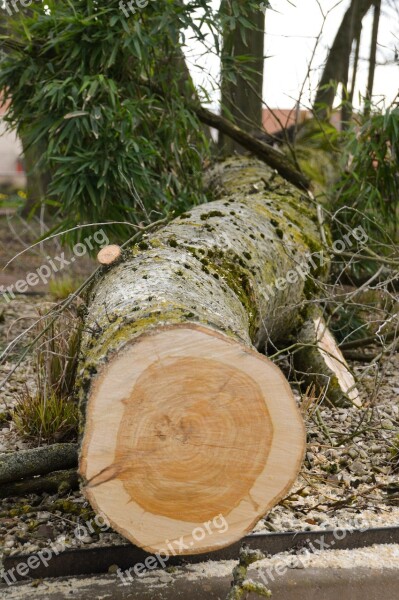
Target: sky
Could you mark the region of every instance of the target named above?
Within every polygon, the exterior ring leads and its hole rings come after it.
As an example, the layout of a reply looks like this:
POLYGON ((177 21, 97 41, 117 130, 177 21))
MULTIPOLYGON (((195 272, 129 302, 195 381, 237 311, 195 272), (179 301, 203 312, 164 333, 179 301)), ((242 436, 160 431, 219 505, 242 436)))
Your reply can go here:
MULTIPOLYGON (((265 55, 264 100, 271 108, 293 108, 301 95, 301 104, 305 107, 309 107, 314 96, 323 63, 340 24, 343 14, 350 4, 349 0, 271 0, 272 9, 266 11, 265 55), (315 51, 309 78, 305 79, 317 38, 322 30, 322 33, 315 51)), ((391 103, 399 91, 399 61, 395 61, 395 46, 399 50, 399 0, 382 0, 382 10, 378 40, 377 63, 389 63, 377 65, 373 93, 376 99, 385 98, 387 104, 391 103)), ((218 91, 212 92, 212 81, 217 80, 219 72, 218 60, 213 56, 198 58, 198 48, 193 48, 190 66, 195 82, 211 92, 214 108, 218 102, 218 91), (198 65, 202 66, 207 73, 199 69, 198 65)), ((359 66, 354 99, 355 108, 360 107, 359 94, 365 95, 368 67, 368 61, 372 23, 372 10, 363 21, 359 66)), ((212 0, 215 7, 219 5, 218 0, 212 0)))

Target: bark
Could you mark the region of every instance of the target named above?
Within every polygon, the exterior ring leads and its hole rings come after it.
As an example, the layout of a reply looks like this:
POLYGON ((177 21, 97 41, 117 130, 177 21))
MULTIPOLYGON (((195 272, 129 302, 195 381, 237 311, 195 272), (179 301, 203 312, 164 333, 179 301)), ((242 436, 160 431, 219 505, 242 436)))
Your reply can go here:
POLYGON ((288 181, 300 189, 307 190, 311 189, 311 182, 304 174, 297 170, 287 157, 272 146, 249 134, 230 121, 222 117, 215 114, 201 106, 193 104, 192 108, 201 122, 205 123, 212 127, 216 128, 219 132, 224 133, 237 142, 244 148, 252 153, 278 172, 283 177, 288 181))
POLYGON ((353 42, 358 36, 360 31, 363 18, 371 7, 374 0, 352 0, 350 5, 345 14, 342 21, 328 55, 321 79, 319 83, 314 104, 314 108, 320 119, 326 118, 331 111, 336 93, 336 85, 340 83, 345 83, 347 79, 348 66, 353 42))
POLYGON ((376 63, 377 46, 378 38, 378 33, 381 9, 381 0, 375 0, 374 9, 374 13, 372 33, 370 49, 369 70, 368 77, 367 90, 366 97, 368 101, 365 108, 365 113, 368 114, 370 113, 370 104, 372 97, 376 63))
POLYGON ((4 454, 0 455, 0 484, 12 482, 28 477, 47 474, 54 471, 71 468, 77 465, 77 448, 76 444, 56 444, 51 446, 19 451, 14 453, 4 454))
MULTIPOLYGON (((216 166, 208 176, 210 188, 218 199, 192 209, 124 253, 121 262, 106 269, 90 293, 82 342, 77 393, 80 397, 82 446, 79 463, 85 494, 94 508, 106 514, 113 527, 132 541, 150 551, 160 551, 164 539, 183 538, 188 548, 181 553, 197 553, 237 541, 286 493, 298 473, 304 450, 303 426, 291 392, 281 372, 253 349, 264 350, 266 343, 285 335, 298 325, 298 309, 306 294, 306 276, 301 268, 309 253, 322 249, 316 210, 308 198, 257 159, 235 159, 216 166), (190 532, 220 512, 225 516, 229 529, 217 537, 194 541, 190 532), (285 278, 290 271, 290 284, 285 278)), ((313 277, 325 277, 328 266, 311 267, 313 277)))
POLYGON ((0 498, 20 497, 30 494, 41 494, 46 493, 53 494, 55 493, 64 494, 72 490, 78 489, 79 485, 79 477, 76 469, 68 469, 59 471, 45 475, 14 482, 0 484, 0 498))
POLYGON ((337 406, 349 406, 353 404, 360 408, 361 404, 356 384, 343 355, 327 327, 322 312, 319 308, 313 306, 307 312, 307 317, 297 336, 298 342, 303 345, 294 355, 295 369, 305 377, 305 385, 315 384, 317 393, 324 395, 333 404, 337 406))
MULTIPOLYGON (((186 321, 188 313, 193 321, 207 325, 211 323, 218 329, 262 350, 270 339, 276 339, 291 330, 296 320, 299 305, 305 296, 305 280, 299 276, 296 282, 280 290, 273 286, 277 280, 306 261, 310 251, 322 250, 316 212, 309 199, 257 159, 230 159, 216 167, 208 177, 209 187, 220 199, 192 209, 126 253, 122 262, 107 272, 92 292, 82 345, 85 372, 81 385, 90 384, 99 365, 107 361, 107 356, 136 335, 141 334, 160 322, 178 324, 186 321), (126 335, 120 332, 126 328, 126 335)), ((321 268, 311 268, 311 273, 315 278, 326 275, 328 267, 326 262, 321 268)))
POLYGON ((42 143, 30 145, 26 143, 22 136, 22 142, 24 150, 24 156, 25 168, 27 179, 27 199, 22 212, 23 217, 28 217, 39 210, 42 203, 46 197, 47 191, 50 181, 50 174, 39 169, 38 162, 41 155, 44 151, 44 147, 42 143))
MULTIPOLYGON (((248 11, 247 19, 254 26, 253 30, 242 29, 238 24, 232 31, 228 25, 224 34, 222 60, 222 73, 221 96, 222 116, 231 120, 244 131, 251 135, 256 132, 262 130, 262 113, 263 105, 262 101, 263 87, 264 53, 265 15, 261 9, 248 11), (246 55, 249 59, 238 67, 235 79, 228 78, 230 69, 225 65, 231 65, 231 61, 246 55)), ((223 155, 227 155, 242 151, 243 147, 236 141, 224 133, 220 133, 219 140, 219 147, 223 155)), ((229 11, 230 2, 224 2, 224 12, 229 11)))

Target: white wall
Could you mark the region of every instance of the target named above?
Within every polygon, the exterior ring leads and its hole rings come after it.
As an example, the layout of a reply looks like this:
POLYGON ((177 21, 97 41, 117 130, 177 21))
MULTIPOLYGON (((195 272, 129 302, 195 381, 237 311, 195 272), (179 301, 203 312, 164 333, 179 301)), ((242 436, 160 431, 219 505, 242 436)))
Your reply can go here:
POLYGON ((6 130, 6 126, 0 115, 0 184, 7 185, 11 184, 12 185, 21 188, 25 187, 26 183, 26 178, 24 173, 18 173, 17 170, 18 159, 22 153, 22 148, 20 140, 17 137, 15 133, 6 130))

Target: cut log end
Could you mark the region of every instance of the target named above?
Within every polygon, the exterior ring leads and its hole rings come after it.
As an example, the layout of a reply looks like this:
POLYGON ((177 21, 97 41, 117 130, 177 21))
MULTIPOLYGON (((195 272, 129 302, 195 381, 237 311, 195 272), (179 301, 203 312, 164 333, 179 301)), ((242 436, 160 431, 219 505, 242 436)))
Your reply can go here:
POLYGON ((304 426, 291 391, 282 373, 272 362, 240 343, 210 328, 192 324, 182 326, 164 327, 141 337, 111 359, 94 382, 87 406, 87 419, 80 460, 80 472, 85 482, 84 493, 94 508, 104 513, 117 531, 149 552, 170 552, 171 545, 176 554, 193 554, 213 550, 230 544, 244 536, 254 525, 288 491, 298 473, 305 449, 304 426), (173 540, 182 540, 181 544, 173 544, 173 540))
POLYGON ((107 245, 98 252, 97 258, 98 262, 102 265, 109 265, 115 262, 120 259, 121 255, 121 247, 117 245, 107 245))
POLYGON ((324 322, 320 317, 314 320, 315 329, 318 333, 318 346, 327 366, 335 375, 339 385, 344 395, 348 398, 351 403, 360 408, 362 404, 355 380, 343 355, 330 331, 326 326, 324 322))
POLYGON ((298 340, 303 346, 294 356, 296 369, 305 375, 306 384, 315 383, 318 389, 325 392, 328 399, 336 406, 345 406, 353 405, 359 408, 362 406, 361 398, 353 375, 334 337, 328 328, 320 310, 316 307, 312 307, 308 317, 298 335, 298 340))

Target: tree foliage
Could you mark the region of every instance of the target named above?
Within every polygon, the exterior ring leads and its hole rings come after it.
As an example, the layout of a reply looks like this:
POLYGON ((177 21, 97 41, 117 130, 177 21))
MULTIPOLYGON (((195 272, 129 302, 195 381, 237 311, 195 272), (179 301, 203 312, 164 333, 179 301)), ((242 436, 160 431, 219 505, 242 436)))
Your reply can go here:
POLYGON ((398 163, 399 149, 399 107, 392 107, 383 112, 375 111, 368 115, 359 118, 344 138, 346 142, 346 157, 348 165, 339 182, 338 203, 340 210, 340 216, 349 226, 355 226, 359 221, 359 213, 362 218, 362 224, 372 238, 390 245, 397 237, 397 215, 399 192, 398 163))
MULTIPOLYGON (((51 0, 45 3, 33 3, 28 11, 18 13, 10 19, 11 37, 3 37, 2 44, 6 52, 0 64, 0 85, 12 103, 7 119, 28 145, 43 142, 45 150, 40 157, 40 166, 51 170, 51 183, 48 189, 49 201, 55 204, 63 218, 62 227, 87 222, 151 220, 171 211, 180 212, 188 206, 203 201, 202 170, 209 153, 207 140, 187 100, 194 100, 195 92, 191 79, 184 77, 178 63, 190 38, 214 46, 219 53, 221 34, 228 18, 231 25, 241 20, 243 28, 252 26, 245 18, 246 13, 255 3, 234 2, 233 16, 214 11, 206 0, 197 0, 185 4, 179 0, 152 2, 126 16, 118 0, 103 3, 93 0, 51 0)), ((114 225, 113 232, 120 237, 126 235, 126 229, 114 225)))

